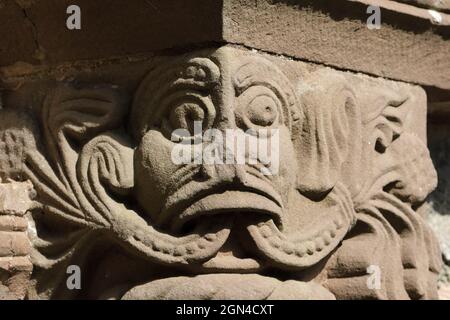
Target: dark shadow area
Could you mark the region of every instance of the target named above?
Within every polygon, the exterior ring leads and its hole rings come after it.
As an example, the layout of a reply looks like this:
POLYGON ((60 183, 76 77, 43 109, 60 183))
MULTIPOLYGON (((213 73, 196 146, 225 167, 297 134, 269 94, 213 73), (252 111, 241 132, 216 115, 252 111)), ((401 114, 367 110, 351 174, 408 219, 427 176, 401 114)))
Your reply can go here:
POLYGON ((222 34, 222 0, 166 0, 162 1, 152 0, 136 0, 132 1, 114 0, 103 1, 81 0, 51 0, 30 2, 28 6, 20 6, 17 1, 8 0, 0 9, 0 20, 3 26, 0 30, 0 66, 10 65, 17 61, 21 61, 34 64, 55 64, 64 61, 71 61, 85 59, 96 59, 114 56, 122 56, 155 51, 172 47, 219 40, 222 34), (66 12, 68 5, 79 5, 81 12, 81 30, 69 30, 66 26, 66 21, 69 16, 66 12))

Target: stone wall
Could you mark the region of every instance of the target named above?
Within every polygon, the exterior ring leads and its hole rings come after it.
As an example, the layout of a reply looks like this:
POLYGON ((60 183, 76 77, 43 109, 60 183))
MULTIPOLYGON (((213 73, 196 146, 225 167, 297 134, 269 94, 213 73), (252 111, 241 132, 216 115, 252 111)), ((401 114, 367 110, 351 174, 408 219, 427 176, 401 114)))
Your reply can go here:
POLYGON ((32 267, 30 256, 31 249, 28 234, 28 221, 24 216, 31 207, 32 187, 31 183, 19 183, 11 181, 7 183, 0 183, 0 299, 24 299, 27 295, 32 267))

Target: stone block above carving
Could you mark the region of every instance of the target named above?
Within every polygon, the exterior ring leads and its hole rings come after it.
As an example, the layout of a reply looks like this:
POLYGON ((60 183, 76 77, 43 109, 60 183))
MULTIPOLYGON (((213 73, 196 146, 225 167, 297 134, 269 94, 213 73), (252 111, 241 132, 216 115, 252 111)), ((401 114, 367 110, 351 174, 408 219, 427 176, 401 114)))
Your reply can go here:
POLYGON ((450 51, 450 14, 440 12, 438 20, 424 9, 388 0, 333 0, 194 0, 134 1, 110 0, 106 7, 102 1, 81 0, 13 1, 9 0, 0 5, 0 19, 4 26, 0 31, 0 48, 8 48, 0 51, 0 79, 11 73, 17 74, 39 69, 45 66, 90 59, 103 61, 116 57, 128 58, 135 55, 177 48, 208 46, 214 43, 240 44, 260 50, 281 54, 338 68, 444 89, 450 89, 450 63, 448 58, 450 51), (66 10, 69 5, 78 5, 82 11, 81 30, 68 30, 65 24, 67 17, 66 10), (381 5, 381 28, 374 30, 367 28, 367 8, 370 4, 381 5), (399 10, 398 5, 410 7, 409 10, 399 10))
POLYGON ((397 0, 397 1, 424 7, 445 11, 450 11, 450 1, 448 0, 397 0))

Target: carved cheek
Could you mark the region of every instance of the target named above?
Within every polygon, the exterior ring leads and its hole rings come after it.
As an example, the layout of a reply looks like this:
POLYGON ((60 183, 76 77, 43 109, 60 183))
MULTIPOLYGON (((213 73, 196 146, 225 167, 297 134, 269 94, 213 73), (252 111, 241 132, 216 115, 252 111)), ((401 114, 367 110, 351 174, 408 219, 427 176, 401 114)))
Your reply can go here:
POLYGON ((166 193, 171 183, 171 178, 180 166, 174 163, 171 158, 171 153, 174 143, 168 140, 158 131, 151 130, 143 136, 140 144, 137 148, 135 158, 136 192, 139 202, 148 214, 155 215, 159 212, 166 193))
MULTIPOLYGON (((294 148, 291 138, 291 133, 287 127, 281 125, 279 132, 279 171, 278 175, 275 179, 274 183, 279 184, 282 196, 287 198, 289 190, 294 188, 297 175, 298 175, 298 166, 294 148)), ((286 203, 287 199, 282 199, 286 203)))

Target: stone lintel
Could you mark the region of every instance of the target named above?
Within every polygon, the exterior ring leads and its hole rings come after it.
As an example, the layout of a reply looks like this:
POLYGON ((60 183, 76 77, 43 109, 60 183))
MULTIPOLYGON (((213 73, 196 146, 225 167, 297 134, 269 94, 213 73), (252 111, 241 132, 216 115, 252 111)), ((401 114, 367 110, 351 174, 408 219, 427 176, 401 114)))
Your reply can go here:
POLYGON ((281 0, 227 0, 219 1, 193 0, 181 1, 173 0, 157 1, 153 0, 126 2, 118 0, 109 1, 107 7, 103 1, 81 0, 49 0, 45 1, 4 1, 0 7, 0 20, 4 22, 0 34, 0 66, 9 66, 24 62, 32 66, 52 65, 79 60, 129 56, 172 48, 185 48, 191 46, 209 46, 213 43, 232 43, 334 67, 444 89, 450 89, 450 45, 448 41, 450 31, 448 14, 440 12, 441 24, 435 24, 425 9, 393 1, 365 1, 281 0), (68 30, 65 25, 67 16, 66 9, 71 4, 79 5, 82 11, 82 30, 68 30), (365 10, 370 2, 381 6, 381 30, 369 30, 365 24, 369 15, 365 10))

